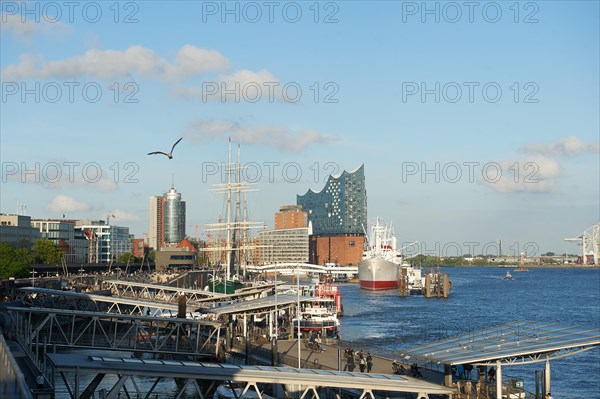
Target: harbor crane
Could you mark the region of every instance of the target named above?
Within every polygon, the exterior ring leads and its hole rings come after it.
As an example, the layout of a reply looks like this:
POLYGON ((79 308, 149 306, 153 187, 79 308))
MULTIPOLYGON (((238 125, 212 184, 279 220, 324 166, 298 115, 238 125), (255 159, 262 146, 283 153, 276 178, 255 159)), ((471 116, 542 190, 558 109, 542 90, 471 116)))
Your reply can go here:
POLYGON ((590 255, 593 259, 593 263, 596 267, 600 265, 600 222, 598 222, 577 236, 575 237, 565 238, 565 241, 580 241, 581 249, 582 263, 587 264, 587 260, 590 255))

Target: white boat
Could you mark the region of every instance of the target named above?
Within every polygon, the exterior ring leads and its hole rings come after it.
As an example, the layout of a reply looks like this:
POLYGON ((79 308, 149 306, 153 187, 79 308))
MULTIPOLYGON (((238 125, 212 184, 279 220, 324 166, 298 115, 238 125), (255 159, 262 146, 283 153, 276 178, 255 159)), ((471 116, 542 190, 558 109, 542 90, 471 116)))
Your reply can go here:
MULTIPOLYGON (((301 310, 301 317, 299 325, 301 331, 317 331, 321 332, 325 331, 327 336, 335 337, 339 328, 339 321, 336 310, 335 301, 331 299, 318 298, 314 298, 314 301, 309 302, 304 305, 301 310)), ((292 321, 294 329, 298 330, 298 319, 294 318, 292 321)))
POLYGON ((424 283, 420 268, 414 267, 404 262, 401 251, 396 248, 397 241, 394 235, 392 227, 385 224, 380 224, 379 218, 377 218, 375 224, 371 225, 369 232, 366 236, 367 240, 367 247, 363 254, 363 259, 359 262, 358 267, 360 288, 370 290, 379 290, 394 289, 398 288, 402 269, 405 269, 408 277, 408 283, 410 291, 423 289, 424 283))

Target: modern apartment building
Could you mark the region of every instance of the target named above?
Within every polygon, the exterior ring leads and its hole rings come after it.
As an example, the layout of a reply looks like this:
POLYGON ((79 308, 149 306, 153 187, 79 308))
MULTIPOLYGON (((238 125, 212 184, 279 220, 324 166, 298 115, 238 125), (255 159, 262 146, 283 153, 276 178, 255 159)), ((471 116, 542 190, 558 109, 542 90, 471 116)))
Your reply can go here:
POLYGON ((39 230, 32 226, 30 216, 11 214, 0 214, 0 242, 6 243, 16 248, 27 248, 31 249, 36 241, 42 237, 39 230))
POLYGON ((116 262, 123 253, 132 252, 132 245, 129 233, 129 228, 120 226, 110 225, 103 220, 79 220, 76 224, 76 229, 81 231, 87 236, 89 248, 88 262, 93 263, 105 263, 116 262))
POLYGON ((64 261, 68 264, 82 264, 88 262, 89 248, 89 244, 87 238, 80 229, 75 230, 76 220, 40 219, 32 219, 31 223, 33 227, 39 230, 42 238, 50 240, 61 249, 64 255, 64 261))

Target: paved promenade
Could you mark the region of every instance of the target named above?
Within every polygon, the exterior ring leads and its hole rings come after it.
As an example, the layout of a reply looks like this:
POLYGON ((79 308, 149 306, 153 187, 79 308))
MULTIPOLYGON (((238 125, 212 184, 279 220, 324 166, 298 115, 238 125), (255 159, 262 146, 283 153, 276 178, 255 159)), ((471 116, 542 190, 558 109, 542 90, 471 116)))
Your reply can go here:
MULTIPOLYGON (((325 351, 319 351, 307 349, 301 341, 301 352, 302 366, 312 368, 313 364, 317 364, 324 368, 338 370, 339 360, 339 352, 341 352, 341 370, 359 372, 358 364, 355 364, 354 370, 348 370, 346 361, 344 357, 344 347, 338 349, 338 346, 324 345, 320 345, 325 351)), ((285 362, 289 367, 297 367, 298 351, 297 340, 292 341, 278 341, 279 363, 285 362)), ((392 359, 385 358, 371 353, 373 360, 372 373, 392 374, 392 359)), ((439 384, 443 384, 444 377, 443 373, 425 369, 419 368, 424 380, 439 384)), ((260 351, 263 356, 258 355, 262 360, 266 360, 264 354, 271 351, 271 343, 269 342, 259 345, 263 349, 260 351)), ((406 370, 402 375, 407 378, 412 378, 410 370, 410 364, 400 362, 406 370)), ((351 348, 356 350, 361 348, 351 348)), ((368 352, 363 352, 365 356, 368 352)))

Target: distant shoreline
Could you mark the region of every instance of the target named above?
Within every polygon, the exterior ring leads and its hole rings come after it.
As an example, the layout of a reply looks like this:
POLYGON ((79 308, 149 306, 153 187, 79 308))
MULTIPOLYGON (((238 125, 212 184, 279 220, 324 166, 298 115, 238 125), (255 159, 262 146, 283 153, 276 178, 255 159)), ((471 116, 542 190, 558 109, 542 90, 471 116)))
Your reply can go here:
MULTIPOLYGON (((551 268, 555 269, 559 268, 574 269, 600 269, 600 266, 588 265, 568 265, 562 264, 556 265, 546 264, 542 265, 532 264, 526 264, 522 267, 530 269, 534 268, 538 269, 543 268, 551 268)), ((517 268, 521 265, 515 265, 439 265, 445 267, 459 267, 463 268, 476 267, 507 268, 517 268)), ((425 267, 438 267, 436 266, 422 266, 425 267)))

